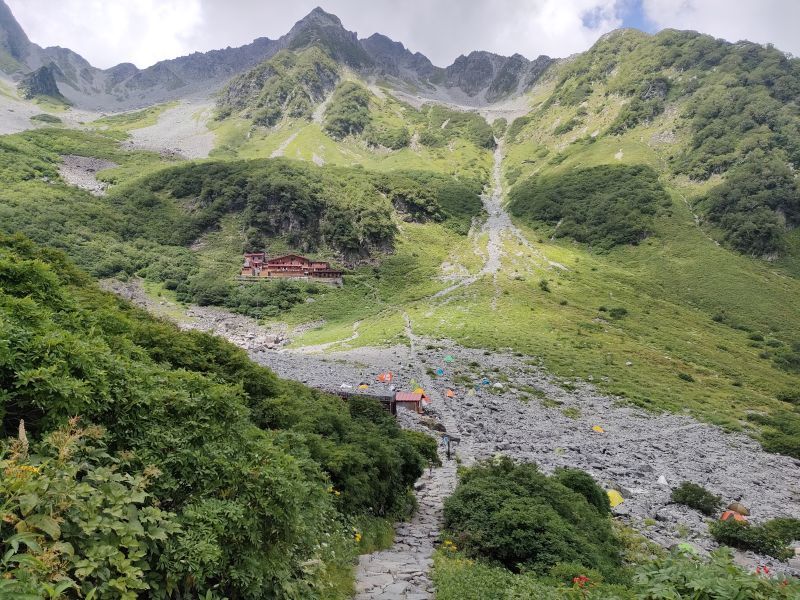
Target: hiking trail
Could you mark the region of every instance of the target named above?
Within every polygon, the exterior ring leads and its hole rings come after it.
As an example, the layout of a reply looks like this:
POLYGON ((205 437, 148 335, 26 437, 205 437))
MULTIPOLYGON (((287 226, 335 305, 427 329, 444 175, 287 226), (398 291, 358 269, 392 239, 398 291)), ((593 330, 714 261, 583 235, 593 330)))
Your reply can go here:
MULTIPOLYGON (((455 489, 457 482, 457 465, 454 454, 448 461, 444 448, 440 443, 439 454, 442 465, 425 472, 415 485, 415 492, 418 508, 409 522, 398 523, 395 528, 395 539, 391 548, 360 557, 356 573, 356 600, 425 600, 434 598, 434 586, 429 574, 433 564, 433 552, 438 541, 443 518, 443 502, 455 489)), ((453 437, 461 438, 454 417, 428 374, 420 370, 416 378, 430 396, 433 405, 442 409, 439 414, 448 434, 453 437)), ((405 314, 405 333, 409 340, 411 356, 416 355, 419 344, 414 334, 409 316, 405 314)), ((472 458, 464 455, 467 448, 463 439, 457 448, 458 455, 469 464, 472 458)))

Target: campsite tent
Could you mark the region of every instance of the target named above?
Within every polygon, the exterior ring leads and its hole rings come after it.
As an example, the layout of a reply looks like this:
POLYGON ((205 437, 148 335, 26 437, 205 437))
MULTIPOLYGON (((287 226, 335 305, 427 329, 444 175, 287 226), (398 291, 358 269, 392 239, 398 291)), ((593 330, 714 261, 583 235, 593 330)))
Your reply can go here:
POLYGON ((732 511, 744 516, 750 516, 750 510, 738 501, 730 504, 727 508, 728 511, 732 511))
POLYGON ((620 492, 614 489, 611 489, 606 491, 609 498, 610 504, 612 508, 617 506, 624 502, 624 499, 620 492))
POLYGON ((731 519, 742 522, 748 522, 745 516, 737 512, 731 510, 727 510, 723 512, 720 518, 720 521, 727 521, 731 519))

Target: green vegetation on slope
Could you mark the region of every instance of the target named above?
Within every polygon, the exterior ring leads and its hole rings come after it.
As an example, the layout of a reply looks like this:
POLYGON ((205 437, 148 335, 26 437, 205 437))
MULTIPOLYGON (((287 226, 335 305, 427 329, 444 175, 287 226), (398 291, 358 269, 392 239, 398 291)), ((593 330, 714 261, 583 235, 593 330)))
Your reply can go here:
POLYGON ((325 112, 325 131, 335 139, 340 140, 349 135, 361 135, 371 145, 382 146, 395 150, 405 147, 410 143, 409 129, 416 133, 420 144, 433 148, 444 147, 458 139, 467 141, 479 148, 492 149, 495 145, 494 132, 482 116, 474 112, 460 111, 433 104, 426 105, 418 110, 406 104, 390 100, 381 101, 358 83, 350 81, 341 84, 335 91, 325 112))
POLYGON ((567 106, 576 106, 586 102, 599 90, 611 101, 621 95, 625 101, 605 131, 609 134, 620 134, 653 121, 669 106, 680 111, 681 119, 676 126, 686 130, 687 140, 669 156, 670 171, 701 180, 730 171, 728 188, 712 192, 707 202, 701 204, 712 221, 723 229, 726 241, 735 249, 749 254, 764 255, 785 251, 786 230, 797 225, 797 186, 792 182, 788 199, 785 186, 775 186, 773 176, 751 178, 748 182, 748 200, 737 208, 729 200, 720 212, 720 196, 727 196, 748 177, 763 170, 773 172, 800 167, 800 60, 790 58, 774 48, 748 42, 730 43, 697 33, 666 30, 652 36, 628 30, 604 37, 592 49, 562 68, 556 89, 541 110, 551 110, 556 100, 567 106), (770 165, 765 168, 764 153, 768 153, 770 165))
POLYGON ((82 268, 99 277, 139 275, 178 291, 181 299, 202 304, 215 304, 258 317, 275 316, 311 296, 328 290, 317 286, 283 282, 255 286, 235 283, 243 250, 298 251, 318 253, 329 259, 357 259, 392 249, 394 243, 396 210, 409 220, 441 222, 457 232, 466 233, 473 218, 481 212, 480 183, 426 172, 372 173, 362 169, 325 167, 284 160, 187 163, 146 176, 165 164, 156 154, 120 151, 117 135, 60 130, 39 130, 0 139, 0 152, 4 158, 0 170, 3 228, 8 233, 20 231, 37 241, 66 250, 82 268), (58 182, 57 166, 60 153, 96 156, 121 163, 100 177, 120 182, 104 200, 58 182), (145 176, 127 185, 126 181, 137 171, 145 176), (187 247, 199 239, 200 249, 193 251, 187 247))
POLYGON ((575 170, 557 175, 533 177, 516 185, 509 195, 509 213, 530 223, 538 221, 555 226, 553 235, 557 237, 569 237, 592 246, 607 250, 618 244, 638 244, 653 230, 653 216, 671 204, 671 200, 659 182, 657 175, 651 168, 644 166, 607 165, 575 170))
POLYGON ((3 510, 0 535, 14 550, 4 558, 3 593, 42 595, 50 582, 62 579, 75 588, 70 598, 94 592, 103 598, 121 598, 145 591, 149 597, 345 598, 350 591, 336 580, 348 571, 354 547, 349 521, 362 515, 397 516, 407 510, 409 487, 435 453, 435 443, 423 435, 403 432, 377 404, 368 401, 350 403, 282 380, 248 360, 245 353, 221 339, 195 332, 184 333, 94 288, 89 279, 59 255, 17 237, 0 241, 0 362, 3 440, 3 510))
POLYGON ((420 110, 420 117, 423 127, 420 132, 419 139, 421 144, 432 147, 439 147, 447 145, 457 138, 462 138, 474 144, 480 148, 492 149, 495 147, 494 134, 492 128, 481 115, 475 112, 460 111, 439 105, 425 105, 420 110))
POLYGON ((346 136, 361 134, 370 121, 369 107, 370 101, 370 95, 368 91, 357 83, 347 81, 338 86, 334 92, 325 112, 325 131, 335 139, 340 139, 346 136))
POLYGON ((779 154, 766 155, 762 150, 752 150, 746 161, 735 166, 728 173, 725 182, 711 190, 706 200, 708 216, 725 231, 725 239, 733 247, 740 251, 758 256, 768 255, 786 249, 786 228, 800 226, 800 187, 792 170, 779 154))
POLYGON ((116 130, 128 132, 132 130, 151 126, 156 124, 163 112, 178 104, 174 102, 149 107, 138 111, 126 112, 102 117, 91 122, 90 125, 95 128, 116 130))
POLYGON ((218 118, 223 119, 233 114, 240 114, 257 125, 272 126, 285 117, 310 119, 315 105, 323 100, 339 79, 339 68, 326 52, 313 46, 300 52, 281 51, 273 57, 250 70, 236 77, 226 85, 218 102, 218 118))

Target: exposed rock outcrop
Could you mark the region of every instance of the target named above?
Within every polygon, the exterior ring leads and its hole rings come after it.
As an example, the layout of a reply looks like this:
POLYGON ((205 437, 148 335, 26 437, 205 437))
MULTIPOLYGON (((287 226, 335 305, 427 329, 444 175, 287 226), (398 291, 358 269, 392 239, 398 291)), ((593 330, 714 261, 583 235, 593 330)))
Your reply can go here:
POLYGON ((64 100, 60 92, 55 77, 55 73, 59 72, 55 65, 50 65, 41 67, 35 71, 25 76, 19 84, 19 91, 24 98, 29 99, 41 96, 45 96, 64 100))

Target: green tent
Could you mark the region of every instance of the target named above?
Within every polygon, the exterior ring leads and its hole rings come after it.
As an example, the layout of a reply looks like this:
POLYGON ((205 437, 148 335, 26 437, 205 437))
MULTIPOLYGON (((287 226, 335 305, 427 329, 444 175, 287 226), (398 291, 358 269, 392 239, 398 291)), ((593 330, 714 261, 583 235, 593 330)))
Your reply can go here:
POLYGON ((452 363, 454 360, 453 356, 449 355, 448 355, 444 358, 444 362, 448 363, 452 363))

